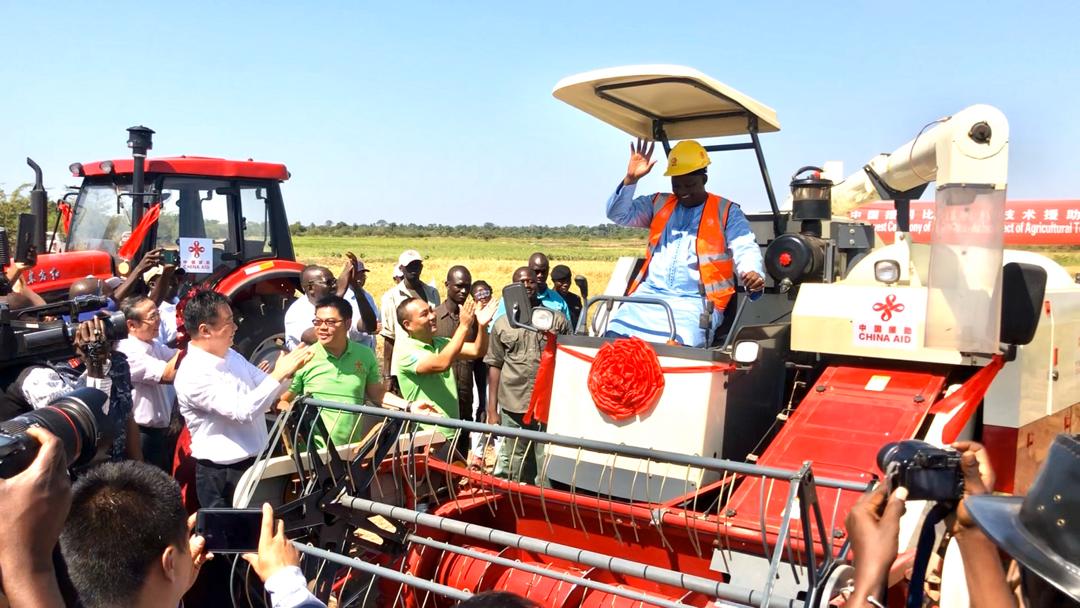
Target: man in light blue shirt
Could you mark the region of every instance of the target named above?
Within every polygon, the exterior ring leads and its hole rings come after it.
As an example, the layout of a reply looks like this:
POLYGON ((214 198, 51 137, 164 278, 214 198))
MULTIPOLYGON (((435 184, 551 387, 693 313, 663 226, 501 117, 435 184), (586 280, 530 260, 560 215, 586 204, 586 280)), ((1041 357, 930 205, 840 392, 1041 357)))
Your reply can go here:
MULTIPOLYGON (((697 347, 707 346, 724 313, 713 306, 710 314, 702 282, 698 253, 698 234, 709 193, 705 189, 708 155, 697 142, 685 141, 672 150, 666 175, 672 176, 672 188, 676 202, 655 247, 645 276, 632 295, 662 299, 671 307, 674 316, 676 339, 681 344, 697 347)), ((656 161, 652 161, 653 144, 640 141, 633 145, 626 176, 608 200, 606 209, 608 218, 619 225, 635 227, 649 227, 664 202, 672 195, 664 193, 635 197, 636 183, 651 170, 656 161)), ((735 274, 754 300, 764 288, 763 259, 748 221, 738 205, 732 203, 727 208, 726 218, 720 217, 727 253, 734 262, 735 274)), ((648 341, 661 342, 667 339, 669 326, 665 312, 661 306, 642 304, 623 304, 613 315, 607 327, 610 335, 636 336, 648 341)), ((735 277, 729 277, 733 286, 735 277)))

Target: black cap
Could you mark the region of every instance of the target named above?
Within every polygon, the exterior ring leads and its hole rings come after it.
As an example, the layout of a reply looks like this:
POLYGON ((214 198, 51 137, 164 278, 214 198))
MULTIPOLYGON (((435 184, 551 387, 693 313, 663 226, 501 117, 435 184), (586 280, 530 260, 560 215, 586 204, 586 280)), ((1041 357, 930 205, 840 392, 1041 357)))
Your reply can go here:
POLYGON ((570 280, 571 276, 571 271, 568 266, 559 264, 553 267, 551 270, 549 275, 552 280, 557 280, 561 281, 570 280))
POLYGON ((1059 435, 1052 445, 1040 471, 1026 496, 1022 497, 984 495, 967 498, 965 504, 972 518, 993 542, 1023 566, 1075 600, 1080 602, 1080 574, 1075 565, 1080 562, 1080 482, 1080 436, 1059 435))

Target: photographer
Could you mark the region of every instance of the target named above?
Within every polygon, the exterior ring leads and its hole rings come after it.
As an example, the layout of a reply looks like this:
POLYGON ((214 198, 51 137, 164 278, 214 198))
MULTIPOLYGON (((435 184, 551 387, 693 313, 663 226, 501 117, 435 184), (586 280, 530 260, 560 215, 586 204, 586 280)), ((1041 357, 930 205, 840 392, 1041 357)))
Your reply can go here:
POLYGON ((176 395, 171 385, 175 376, 179 352, 158 341, 159 329, 162 322, 158 308, 150 298, 143 296, 130 296, 120 304, 126 320, 128 337, 117 344, 117 349, 127 357, 132 384, 133 416, 139 430, 141 450, 145 460, 167 472, 171 470, 172 450, 176 434, 172 429, 178 427, 179 414, 175 407, 176 395))
MULTIPOLYGON (((1016 559, 1025 573, 1023 594, 1029 606, 1072 605, 1066 595, 1080 602, 1080 576, 1074 568, 1062 567, 1064 563, 1076 564, 1080 557, 1077 553, 1080 537, 1075 520, 1075 490, 1080 480, 1080 444, 1075 437, 1062 435, 1057 439, 1027 498, 990 496, 995 476, 984 447, 976 442, 958 442, 951 446, 959 452, 964 489, 963 498, 946 521, 949 533, 956 542, 962 556, 970 603, 974 606, 1015 606, 1015 597, 1009 587, 997 548, 984 531, 1000 533, 998 545, 1016 559), (1071 518, 1061 516, 1071 511, 1071 518)), ((848 515, 846 524, 850 536, 855 568, 855 588, 847 603, 852 606, 882 605, 890 567, 897 557, 899 522, 903 512, 907 489, 900 487, 889 497, 884 483, 863 496, 848 515)))
MULTIPOLYGON (((71 580, 82 604, 87 608, 122 606, 141 607, 177 606, 198 576, 202 565, 213 556, 205 552, 205 539, 191 533, 195 516, 188 518, 181 500, 179 486, 162 471, 140 462, 105 463, 92 470, 75 484, 70 515, 59 540, 71 580)), ((282 523, 278 520, 276 535, 272 508, 265 504, 258 554, 245 555, 271 595, 271 604, 277 608, 310 608, 322 606, 307 590, 306 581, 299 572, 299 555, 284 536, 282 523)))
POLYGON ((55 436, 38 427, 31 427, 25 432, 41 444, 36 456, 27 468, 10 478, 0 480, 0 536, 4 539, 0 547, 0 585, 7 600, 12 607, 52 608, 64 605, 55 574, 53 562, 53 552, 67 516, 71 502, 71 486, 67 472, 63 446, 55 436))
POLYGON ((108 453, 111 460, 142 459, 138 428, 132 415, 132 392, 129 365, 125 356, 112 350, 106 335, 104 323, 99 316, 78 325, 74 340, 77 357, 63 364, 46 364, 31 366, 21 372, 14 389, 33 409, 42 407, 58 397, 82 386, 96 388, 109 395, 104 412, 113 423, 117 431, 108 453))

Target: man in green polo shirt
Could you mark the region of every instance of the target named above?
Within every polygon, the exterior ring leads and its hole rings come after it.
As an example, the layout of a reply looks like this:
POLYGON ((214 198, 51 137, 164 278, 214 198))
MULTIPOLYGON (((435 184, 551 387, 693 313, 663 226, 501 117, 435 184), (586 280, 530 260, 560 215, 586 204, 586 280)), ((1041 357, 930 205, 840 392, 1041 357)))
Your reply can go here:
MULTIPOLYGON (((397 376, 402 395, 407 400, 423 399, 430 402, 446 417, 459 419, 457 388, 452 366, 455 360, 482 358, 486 354, 488 343, 487 326, 497 308, 497 299, 478 311, 470 298, 460 308, 458 328, 450 338, 436 337, 437 317, 431 305, 423 299, 413 297, 405 300, 397 306, 396 313, 400 326, 406 330, 408 336, 399 336, 394 345, 392 364, 393 373, 397 376), (472 342, 465 341, 474 320, 478 322, 479 331, 472 342)), ((456 428, 437 427, 461 456, 468 448, 463 442, 455 442, 456 428)))
MULTIPOLYGON (((362 404, 367 400, 397 409, 410 410, 410 402, 388 392, 382 383, 378 362, 371 348, 348 339, 348 332, 352 322, 352 307, 343 297, 328 294, 315 303, 315 317, 312 321, 317 340, 312 348, 313 358, 294 375, 290 388, 281 398, 280 407, 287 407, 295 396, 309 394, 318 399, 343 403, 362 404)), ((334 444, 340 446, 360 441, 380 419, 370 416, 361 420, 360 414, 324 408, 320 414, 334 444)), ((316 444, 322 447, 321 438, 315 437, 316 444)))

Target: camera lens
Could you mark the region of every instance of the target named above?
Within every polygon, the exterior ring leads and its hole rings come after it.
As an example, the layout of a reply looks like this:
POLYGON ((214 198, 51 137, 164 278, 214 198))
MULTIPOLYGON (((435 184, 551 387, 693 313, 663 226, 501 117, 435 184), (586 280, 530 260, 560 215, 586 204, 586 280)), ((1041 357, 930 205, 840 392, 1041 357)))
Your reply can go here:
POLYGON ((878 467, 882 472, 886 471, 889 462, 895 459, 896 453, 900 446, 900 442, 892 442, 884 445, 879 451, 876 458, 878 467))
POLYGON ((40 426, 60 439, 70 468, 90 461, 96 453, 99 441, 99 425, 94 412, 101 412, 107 397, 104 392, 91 388, 81 388, 59 398, 46 406, 0 423, 0 478, 8 478, 23 470, 34 459, 39 446, 38 442, 25 432, 30 426, 40 426))

